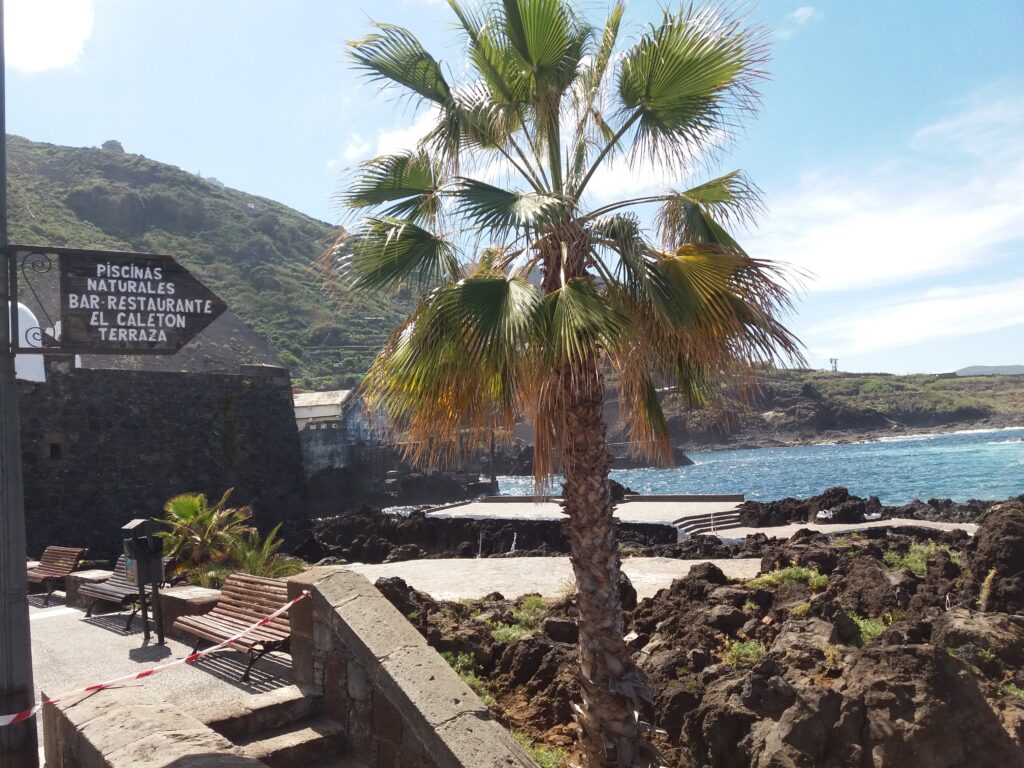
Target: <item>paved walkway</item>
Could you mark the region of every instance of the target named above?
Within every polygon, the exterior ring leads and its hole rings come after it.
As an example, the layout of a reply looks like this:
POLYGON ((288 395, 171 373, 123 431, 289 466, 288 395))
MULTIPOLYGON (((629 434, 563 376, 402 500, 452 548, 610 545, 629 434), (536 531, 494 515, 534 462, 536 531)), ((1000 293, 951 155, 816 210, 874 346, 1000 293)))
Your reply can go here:
MULTIPOLYGON (((372 582, 381 577, 399 576, 413 587, 438 599, 451 600, 480 598, 496 590, 509 599, 531 593, 539 593, 547 597, 558 597, 565 593, 572 583, 572 572, 568 557, 527 557, 519 558, 445 559, 419 560, 377 565, 355 564, 347 567, 364 575, 372 582)), ((623 568, 641 598, 652 596, 660 589, 671 585, 672 581, 685 575, 694 564, 708 560, 683 560, 664 558, 628 558, 623 561, 623 568)), ((728 576, 743 579, 754 578, 759 570, 760 559, 730 559, 726 560, 710 560, 728 576)))
MULTIPOLYGON (((63 593, 57 591, 50 607, 42 609, 42 595, 29 595, 35 689, 50 697, 95 683, 142 671, 189 654, 192 647, 168 637, 166 646, 155 645, 155 632, 149 645, 144 645, 140 619, 136 617, 131 630, 126 634, 123 629, 127 614, 113 613, 86 618, 83 610, 63 606, 63 593)), ((203 720, 204 711, 221 707, 225 702, 242 700, 254 693, 264 693, 291 685, 291 660, 287 654, 272 654, 259 661, 253 668, 251 681, 245 684, 238 681, 246 662, 241 654, 229 650, 216 652, 190 665, 182 665, 150 678, 126 685, 145 685, 155 696, 203 720)), ((37 717, 40 739, 42 744, 41 718, 37 717)), ((92 695, 103 696, 102 690, 92 695)))

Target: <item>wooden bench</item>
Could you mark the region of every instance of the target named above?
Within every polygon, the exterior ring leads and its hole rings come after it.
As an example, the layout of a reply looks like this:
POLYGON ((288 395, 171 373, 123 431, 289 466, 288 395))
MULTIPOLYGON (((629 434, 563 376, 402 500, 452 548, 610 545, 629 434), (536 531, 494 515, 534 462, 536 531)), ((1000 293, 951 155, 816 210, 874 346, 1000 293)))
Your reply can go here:
MULTIPOLYGON (((114 603, 122 610, 128 606, 132 605, 132 611, 127 620, 124 631, 128 631, 135 616, 140 608, 138 599, 139 595, 138 586, 129 582, 127 578, 125 556, 121 554, 116 563, 112 576, 104 582, 84 584, 79 587, 79 594, 93 599, 86 612, 86 617, 90 617, 97 602, 102 601, 114 603)), ((163 558, 163 568, 166 575, 170 558, 163 558)), ((147 594, 151 593, 152 587, 147 585, 145 589, 147 594)))
POLYGON ((38 566, 27 571, 27 579, 29 584, 37 584, 48 590, 42 605, 47 606, 52 595, 58 586, 63 586, 66 576, 77 568, 82 559, 87 555, 89 549, 51 546, 45 549, 38 566))
MULTIPOLYGON (((287 582, 234 572, 224 582, 219 600, 212 610, 205 614, 181 616, 174 622, 173 627, 197 638, 192 652, 197 652, 202 641, 221 643, 275 611, 288 602, 287 582)), ((227 646, 249 655, 249 662, 240 680, 247 681, 253 664, 269 651, 288 651, 291 630, 287 612, 227 646)))

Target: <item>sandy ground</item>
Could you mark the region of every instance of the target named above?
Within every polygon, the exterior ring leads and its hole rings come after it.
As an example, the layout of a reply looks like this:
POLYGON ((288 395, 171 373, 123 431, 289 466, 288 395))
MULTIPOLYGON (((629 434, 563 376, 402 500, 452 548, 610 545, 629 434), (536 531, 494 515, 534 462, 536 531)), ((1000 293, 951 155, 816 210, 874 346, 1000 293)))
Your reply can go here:
MULTIPOLYGON (((438 599, 450 600, 479 598, 496 591, 509 598, 532 593, 553 597, 561 596, 572 583, 572 570, 567 557, 531 557, 525 558, 438 559, 372 565, 356 564, 347 567, 366 576, 371 582, 381 577, 399 576, 413 587, 438 599)), ((669 586, 673 580, 684 576, 694 564, 708 560, 687 561, 667 558, 628 558, 623 561, 623 569, 635 587, 640 598, 653 596, 657 590, 669 586)), ((710 560, 728 576, 742 579, 753 578, 759 570, 760 559, 710 560)))

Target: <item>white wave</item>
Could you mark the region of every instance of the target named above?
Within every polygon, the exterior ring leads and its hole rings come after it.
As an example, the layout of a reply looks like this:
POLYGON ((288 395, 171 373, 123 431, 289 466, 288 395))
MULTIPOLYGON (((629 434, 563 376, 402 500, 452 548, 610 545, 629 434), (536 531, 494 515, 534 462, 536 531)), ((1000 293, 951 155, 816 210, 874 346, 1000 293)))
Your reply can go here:
POLYGON ((887 436, 881 437, 874 440, 868 440, 863 443, 880 442, 899 442, 925 440, 929 440, 958 435, 993 434, 997 433, 1019 431, 1024 432, 1024 427, 1018 426, 1013 427, 969 429, 940 432, 887 436))

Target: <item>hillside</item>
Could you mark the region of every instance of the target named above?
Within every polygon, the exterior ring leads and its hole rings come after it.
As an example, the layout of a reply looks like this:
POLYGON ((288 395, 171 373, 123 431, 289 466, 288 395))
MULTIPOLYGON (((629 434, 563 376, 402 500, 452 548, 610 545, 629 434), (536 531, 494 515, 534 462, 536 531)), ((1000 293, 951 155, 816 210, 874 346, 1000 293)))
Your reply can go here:
POLYGON ((114 141, 101 148, 73 148, 33 142, 17 136, 8 136, 10 242, 16 243, 164 253, 174 256, 227 302, 233 313, 227 313, 177 356, 158 358, 87 358, 86 364, 101 367, 155 367, 173 370, 235 370, 240 363, 281 361, 291 369, 298 384, 310 388, 327 388, 352 382, 366 368, 380 344, 410 308, 407 303, 380 296, 348 296, 339 300, 326 294, 311 265, 336 228, 273 201, 236 191, 178 168, 123 151, 114 141))
POLYGON ((837 373, 808 370, 771 371, 760 376, 760 390, 754 402, 746 407, 735 403, 731 412, 736 418, 730 427, 710 414, 684 415, 672 394, 665 399, 672 437, 682 445, 710 447, 774 445, 831 440, 857 439, 923 431, 1024 425, 1024 378, 1017 376, 906 375, 837 373))
POLYGON ((980 365, 976 366, 970 366, 960 369, 954 373, 958 376, 974 376, 997 375, 1024 375, 1024 365, 985 366, 980 365))

